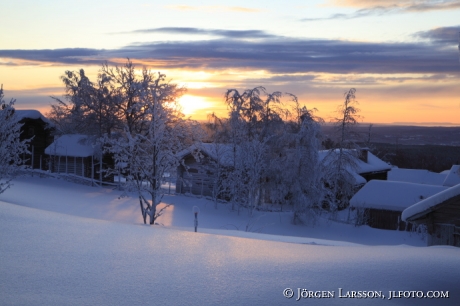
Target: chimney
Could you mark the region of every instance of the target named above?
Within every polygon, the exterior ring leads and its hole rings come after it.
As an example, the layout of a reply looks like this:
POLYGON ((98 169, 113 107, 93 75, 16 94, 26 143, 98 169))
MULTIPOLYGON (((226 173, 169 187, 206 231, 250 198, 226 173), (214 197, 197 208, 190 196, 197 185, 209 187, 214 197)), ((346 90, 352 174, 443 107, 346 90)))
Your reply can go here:
POLYGON ((368 155, 369 149, 367 148, 360 148, 359 151, 359 159, 366 163, 368 163, 368 155))

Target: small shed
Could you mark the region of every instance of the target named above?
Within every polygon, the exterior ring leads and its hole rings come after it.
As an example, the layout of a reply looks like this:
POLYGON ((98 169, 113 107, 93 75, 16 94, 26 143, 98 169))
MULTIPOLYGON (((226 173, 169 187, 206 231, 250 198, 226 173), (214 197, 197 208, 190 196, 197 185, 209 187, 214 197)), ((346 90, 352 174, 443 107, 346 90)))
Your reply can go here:
POLYGON ((460 247, 460 183, 413 205, 404 210, 402 214, 402 220, 416 224, 422 224, 426 226, 428 233, 427 245, 448 245, 460 247))
POLYGON ((47 164, 45 161, 45 148, 51 144, 53 140, 52 134, 54 127, 52 123, 37 110, 15 110, 15 114, 20 124, 22 124, 21 131, 20 140, 31 139, 28 144, 29 154, 22 156, 22 158, 27 166, 34 169, 38 169, 47 170, 47 164))
POLYGON ((96 152, 95 147, 88 136, 79 134, 67 134, 59 137, 50 145, 45 149, 45 153, 51 157, 50 162, 50 171, 56 173, 64 173, 87 177, 92 177, 93 173, 92 172, 92 165, 94 161, 94 157, 96 152))
POLYGON ((447 189, 447 187, 401 182, 397 182, 377 180, 371 180, 354 195, 350 201, 350 208, 356 211, 356 215, 359 216, 358 224, 365 224, 375 228, 393 230, 410 230, 412 227, 401 219, 402 212, 407 208, 429 197, 447 189))

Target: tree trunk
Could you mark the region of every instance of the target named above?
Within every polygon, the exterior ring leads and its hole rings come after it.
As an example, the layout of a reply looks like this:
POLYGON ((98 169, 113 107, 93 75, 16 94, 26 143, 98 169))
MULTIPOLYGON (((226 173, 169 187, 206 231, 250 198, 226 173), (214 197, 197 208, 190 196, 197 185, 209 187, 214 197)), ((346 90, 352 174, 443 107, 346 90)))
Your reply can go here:
POLYGON ((146 212, 143 205, 142 200, 142 199, 139 195, 139 199, 141 210, 141 211, 143 218, 144 224, 146 224, 146 212))
POLYGON ((152 194, 151 196, 152 200, 152 205, 151 205, 149 213, 150 217, 150 223, 151 225, 154 224, 156 217, 156 194, 152 194))

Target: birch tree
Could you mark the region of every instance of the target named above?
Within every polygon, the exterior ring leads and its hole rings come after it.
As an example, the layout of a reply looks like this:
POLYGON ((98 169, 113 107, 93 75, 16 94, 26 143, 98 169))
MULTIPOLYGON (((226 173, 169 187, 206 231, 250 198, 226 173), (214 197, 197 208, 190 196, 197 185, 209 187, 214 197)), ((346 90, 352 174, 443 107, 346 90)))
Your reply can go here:
POLYGON ((157 211, 157 206, 161 201, 164 193, 160 187, 165 173, 173 170, 178 166, 180 161, 177 153, 187 147, 194 139, 200 135, 198 131, 200 125, 184 119, 176 100, 183 94, 185 89, 165 81, 166 76, 159 73, 156 77, 151 76, 150 82, 144 82, 144 78, 138 86, 142 89, 138 102, 144 116, 135 122, 133 121, 126 122, 125 129, 120 138, 108 140, 108 150, 114 154, 115 164, 124 166, 128 174, 127 179, 127 188, 133 190, 137 193, 144 223, 147 223, 147 215, 149 218, 149 224, 154 224, 156 219, 161 215, 163 209, 157 211))
POLYGON ((294 223, 307 223, 314 225, 316 213, 320 203, 321 190, 320 173, 318 157, 318 152, 320 144, 321 124, 323 120, 313 114, 315 109, 309 110, 305 106, 300 107, 296 96, 291 95, 294 105, 294 116, 293 120, 286 128, 285 133, 277 137, 277 141, 271 145, 270 169, 267 186, 270 192, 270 198, 273 203, 278 203, 292 207, 294 223))
MULTIPOLYGON (((230 167, 232 163, 231 155, 232 157, 231 146, 223 142, 227 138, 228 134, 227 122, 213 113, 208 115, 208 121, 205 126, 211 133, 211 143, 206 144, 206 149, 209 155, 206 161, 207 171, 212 174, 213 179, 212 188, 212 197, 214 204, 214 206, 217 210, 218 204, 218 200, 224 197, 228 196, 228 188, 226 180, 230 172, 229 166, 230 167)), ((200 158, 204 158, 204 156, 200 156, 200 158)))
POLYGON ((252 215, 254 210, 263 200, 263 187, 267 179, 267 173, 269 162, 269 143, 282 128, 283 124, 282 115, 283 111, 280 92, 267 93, 264 87, 258 87, 246 90, 242 93, 235 89, 229 89, 224 96, 229 110, 229 121, 231 129, 230 136, 233 153, 233 168, 232 172, 227 179, 233 204, 237 202, 239 210, 240 205, 247 207, 250 215, 252 215))
POLYGON ((358 116, 359 109, 356 107, 358 103, 355 95, 356 89, 352 88, 344 94, 344 100, 343 104, 339 105, 337 111, 338 116, 331 121, 335 126, 335 130, 337 137, 337 148, 329 150, 322 163, 322 170, 325 189, 325 199, 328 204, 328 209, 333 212, 339 209, 343 209, 348 205, 348 201, 354 193, 354 189, 356 181, 352 174, 357 168, 356 160, 359 155, 359 148, 353 140, 354 133, 353 127, 358 124, 359 114, 358 116))

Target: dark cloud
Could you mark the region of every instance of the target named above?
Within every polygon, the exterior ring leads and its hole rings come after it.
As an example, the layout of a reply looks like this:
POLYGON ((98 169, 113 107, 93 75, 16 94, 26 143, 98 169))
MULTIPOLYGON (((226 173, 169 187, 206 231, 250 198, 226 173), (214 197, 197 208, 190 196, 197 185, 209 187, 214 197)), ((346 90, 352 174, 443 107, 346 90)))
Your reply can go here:
POLYGON ((104 50, 100 50, 84 48, 65 48, 63 49, 53 49, 31 50, 0 50, 0 57, 21 59, 33 61, 44 62, 58 63, 67 64, 76 64, 80 62, 85 63, 93 62, 98 63, 104 62, 96 57, 105 51, 104 50))
MULTIPOLYGON (((369 7, 365 7, 349 14, 335 14, 327 17, 317 18, 304 18, 300 21, 319 21, 323 20, 346 19, 353 19, 371 16, 379 16, 393 14, 416 12, 438 11, 441 10, 451 10, 460 9, 460 2, 456 0, 446 0, 442 1, 436 0, 428 0, 426 1, 416 1, 402 2, 400 3, 392 1, 388 1, 386 5, 380 5, 369 7)), ((367 0, 361 4, 366 5, 367 0)), ((384 3, 380 2, 378 3, 382 4, 384 3)))
POLYGON ((266 70, 278 74, 319 72, 323 73, 459 73, 458 51, 434 44, 420 43, 369 43, 334 40, 313 40, 291 39, 279 37, 254 41, 217 39, 213 40, 199 41, 140 43, 118 49, 106 50, 84 49, 28 50, 0 50, 0 57, 13 58, 27 60, 80 65, 86 64, 95 65, 114 58, 129 58, 142 61, 150 62, 152 66, 162 69, 174 68, 209 69, 224 69, 229 68, 253 70, 266 70))
POLYGON ((350 14, 335 14, 327 17, 319 18, 304 18, 300 21, 317 21, 326 20, 345 19, 345 20, 349 19, 353 19, 371 16, 379 16, 389 14, 401 12, 401 8, 394 6, 386 6, 388 7, 380 6, 376 6, 376 7, 360 9, 350 14))
POLYGON ((421 12, 439 10, 448 10, 459 9, 460 7, 460 2, 457 0, 440 0, 442 1, 436 0, 429 0, 427 1, 420 1, 416 3, 411 4, 404 8, 405 11, 411 12, 415 11, 417 12, 421 12))
POLYGON ((139 33, 143 34, 154 33, 175 34, 196 35, 208 35, 220 37, 233 38, 239 39, 256 38, 263 38, 276 37, 261 30, 232 30, 210 29, 206 29, 187 27, 162 27, 164 28, 141 29, 128 32, 120 33, 118 34, 128 34, 139 33))
POLYGON ((446 27, 442 27, 426 31, 416 33, 414 36, 421 38, 430 40, 437 43, 451 45, 455 45, 459 44, 460 27, 460 26, 446 27))

